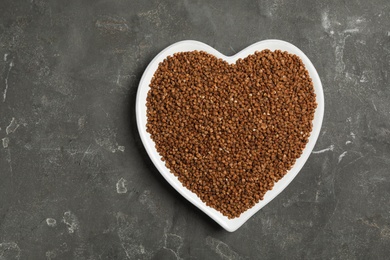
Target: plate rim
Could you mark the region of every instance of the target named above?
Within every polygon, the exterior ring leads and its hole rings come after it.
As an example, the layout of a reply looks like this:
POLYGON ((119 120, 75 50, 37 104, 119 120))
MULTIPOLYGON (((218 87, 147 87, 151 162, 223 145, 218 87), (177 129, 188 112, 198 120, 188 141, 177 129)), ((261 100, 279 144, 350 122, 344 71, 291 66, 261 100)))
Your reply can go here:
POLYGON ((256 42, 252 44, 231 56, 226 56, 211 46, 199 41, 193 40, 185 40, 174 43, 165 48, 156 55, 148 65, 144 71, 138 85, 136 96, 135 109, 138 132, 144 147, 149 157, 159 172, 170 185, 186 199, 202 211, 226 230, 232 232, 242 226, 245 222, 282 192, 292 181, 297 175, 307 161, 317 141, 322 125, 325 107, 323 87, 317 71, 308 57, 296 46, 286 41, 274 39, 269 39, 256 42), (143 119, 142 111, 147 111, 142 108, 143 105, 146 110, 146 97, 150 88, 149 84, 158 66, 158 63, 174 53, 184 51, 191 51, 198 50, 202 50, 207 52, 230 63, 233 63, 240 58, 244 58, 252 53, 266 49, 279 49, 290 53, 295 54, 301 58, 312 79, 316 96, 317 106, 313 123, 313 128, 306 146, 301 155, 296 161, 291 170, 288 171, 284 177, 275 184, 273 190, 269 191, 265 194, 264 199, 243 213, 238 218, 230 219, 224 216, 218 211, 208 206, 202 201, 192 192, 183 186, 176 176, 174 176, 161 160, 161 156, 157 152, 154 146, 154 141, 150 138, 150 134, 146 132, 146 124, 147 118, 143 119), (275 48, 270 48, 266 47, 258 48, 262 46, 278 46, 275 48), (150 147, 151 143, 153 144, 152 151, 150 147), (286 47, 281 49, 277 47, 286 47), (155 70, 151 71, 154 66, 155 70), (283 178, 286 181, 282 182, 283 178), (282 183, 282 185, 277 184, 282 183))

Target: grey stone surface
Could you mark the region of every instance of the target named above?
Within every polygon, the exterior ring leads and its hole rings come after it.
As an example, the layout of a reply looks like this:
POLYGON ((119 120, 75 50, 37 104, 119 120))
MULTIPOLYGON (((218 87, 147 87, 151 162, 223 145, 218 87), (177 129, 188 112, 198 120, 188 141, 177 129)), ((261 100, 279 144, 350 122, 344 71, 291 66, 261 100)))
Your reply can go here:
POLYGON ((324 1, 303 0, 245 1, 138 1, 125 0, 97 1, 1 0, 0 5, 0 168, 0 259, 388 259, 390 252, 390 25, 390 2, 386 0, 324 1), (316 66, 324 85, 326 108, 323 127, 314 152, 298 176, 286 190, 234 233, 228 233, 184 199, 162 178, 149 159, 141 143, 136 127, 134 106, 137 87, 143 71, 154 56, 165 47, 179 40, 192 39, 206 42, 228 56, 255 42, 271 38, 286 40, 301 48, 316 66))

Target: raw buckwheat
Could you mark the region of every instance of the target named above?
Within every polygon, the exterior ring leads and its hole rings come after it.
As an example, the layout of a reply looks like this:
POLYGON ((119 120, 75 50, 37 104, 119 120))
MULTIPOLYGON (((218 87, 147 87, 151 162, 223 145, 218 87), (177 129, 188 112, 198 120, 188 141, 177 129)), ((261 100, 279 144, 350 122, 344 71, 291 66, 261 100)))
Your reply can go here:
POLYGON ((317 104, 312 81, 302 61, 298 56, 280 51, 263 50, 231 64, 203 51, 196 51, 177 53, 167 58, 160 64, 151 82, 147 98, 147 128, 158 152, 168 168, 184 186, 196 194, 205 203, 229 218, 235 218, 261 200, 267 191, 273 188, 275 182, 281 179, 293 165, 304 149, 312 129, 312 122, 317 104))

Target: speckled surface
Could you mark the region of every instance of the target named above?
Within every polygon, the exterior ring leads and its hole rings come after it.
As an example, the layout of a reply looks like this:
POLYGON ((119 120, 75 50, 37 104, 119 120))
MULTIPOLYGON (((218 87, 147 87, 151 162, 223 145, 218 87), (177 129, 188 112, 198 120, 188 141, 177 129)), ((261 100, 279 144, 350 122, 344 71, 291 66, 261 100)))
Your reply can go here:
POLYGON ((159 1, 64 1, 32 0, 26 1, 2 0, 0 6, 0 259, 294 259, 386 259, 390 254, 390 32, 390 2, 385 0, 369 1, 289 1, 285 0, 263 1, 159 1), (306 53, 318 70, 325 90, 325 116, 322 131, 313 153, 298 176, 287 189, 234 233, 226 232, 196 208, 179 196, 158 173, 143 149, 136 127, 134 105, 137 86, 143 71, 154 56, 165 47, 179 40, 192 39, 205 42, 228 56, 255 42, 271 38, 281 39, 293 43, 306 53))

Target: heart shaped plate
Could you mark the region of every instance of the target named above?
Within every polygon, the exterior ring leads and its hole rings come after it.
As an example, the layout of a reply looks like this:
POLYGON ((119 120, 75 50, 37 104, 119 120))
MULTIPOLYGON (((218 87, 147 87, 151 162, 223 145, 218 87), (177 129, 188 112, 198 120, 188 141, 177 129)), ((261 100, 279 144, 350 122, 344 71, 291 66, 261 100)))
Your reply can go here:
POLYGON ((210 217, 228 231, 232 232, 236 230, 258 211, 272 200, 286 188, 299 172, 309 157, 319 135, 322 123, 324 112, 324 98, 322 85, 318 74, 314 66, 305 54, 295 46, 287 42, 279 40, 264 40, 251 45, 233 56, 225 56, 210 46, 198 41, 187 40, 174 43, 159 53, 150 63, 144 72, 139 84, 136 101, 136 115, 138 130, 144 146, 149 156, 156 167, 163 176, 180 194, 210 217), (170 171, 165 165, 155 148, 155 144, 151 138, 149 133, 146 132, 147 116, 146 100, 151 80, 160 63, 166 58, 178 52, 184 52, 197 50, 206 52, 224 60, 231 64, 236 62, 240 58, 244 58, 256 51, 260 51, 265 49, 286 51, 291 54, 295 54, 301 58, 312 79, 318 105, 315 112, 313 123, 313 128, 307 144, 301 155, 296 161, 292 169, 280 180, 275 184, 272 190, 267 191, 263 199, 254 206, 243 213, 237 218, 229 219, 218 211, 208 206, 198 198, 196 194, 185 188, 179 180, 170 171))

